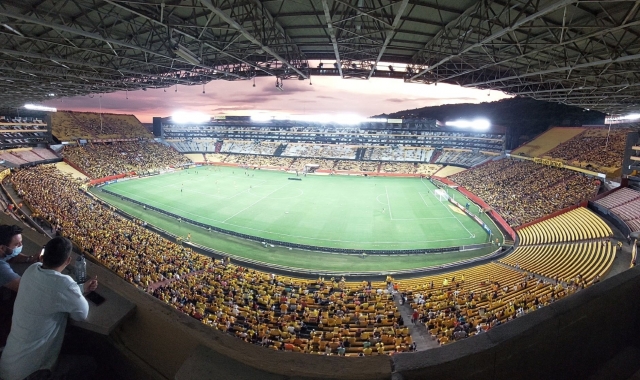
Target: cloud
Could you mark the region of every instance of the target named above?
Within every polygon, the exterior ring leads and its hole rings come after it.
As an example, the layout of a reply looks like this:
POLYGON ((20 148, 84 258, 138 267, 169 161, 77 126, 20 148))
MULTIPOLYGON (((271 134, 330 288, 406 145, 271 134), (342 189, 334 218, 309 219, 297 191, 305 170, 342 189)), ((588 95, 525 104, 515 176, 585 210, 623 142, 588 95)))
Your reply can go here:
POLYGON ((178 86, 175 93, 175 88, 142 90, 106 94, 102 96, 65 98, 63 102, 58 99, 48 101, 44 104, 61 109, 98 112, 133 113, 143 122, 149 122, 153 116, 168 116, 176 110, 197 111, 220 114, 240 114, 261 111, 275 113, 307 114, 332 112, 349 113, 367 116, 448 103, 475 103, 499 100, 508 96, 494 91, 487 97, 488 91, 441 84, 436 87, 405 84, 398 80, 374 78, 368 81, 343 80, 337 77, 313 77, 313 87, 308 82, 294 79, 284 81, 282 92, 275 89, 275 77, 258 77, 255 81, 257 87, 253 87, 253 81, 212 81, 205 86, 206 94, 202 94, 202 86, 178 86))

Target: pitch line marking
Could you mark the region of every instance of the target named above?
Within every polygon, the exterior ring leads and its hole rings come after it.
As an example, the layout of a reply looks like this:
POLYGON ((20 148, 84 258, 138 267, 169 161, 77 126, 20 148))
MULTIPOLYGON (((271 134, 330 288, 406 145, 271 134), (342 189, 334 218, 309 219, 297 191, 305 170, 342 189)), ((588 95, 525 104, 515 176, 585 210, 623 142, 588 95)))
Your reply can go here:
MULTIPOLYGON (((347 243, 362 243, 361 241, 357 241, 334 239, 327 239, 280 233, 276 233, 271 231, 248 227, 243 225, 239 225, 231 223, 223 223, 226 225, 237 227, 248 230, 292 238, 305 239, 317 241, 347 243)), ((136 196, 140 199, 151 201, 147 206, 150 206, 154 204, 158 204, 163 206, 167 209, 175 209, 184 214, 189 214, 197 217, 203 220, 207 220, 220 223, 219 220, 200 215, 169 204, 155 201, 149 198, 140 196, 137 194, 120 190, 120 192, 136 196)), ((458 238, 434 240, 411 240, 411 243, 428 243, 453 241, 468 240, 473 239, 470 237, 468 238, 458 238)), ((390 242, 376 242, 373 244, 401 244, 408 243, 408 241, 394 241, 390 242)))
POLYGON ((387 187, 385 185, 385 191, 387 199, 387 204, 389 211, 390 220, 393 220, 390 204, 389 196, 387 187))
POLYGON ((287 186, 289 184, 286 184, 282 186, 269 193, 263 197, 258 199, 257 201, 253 203, 241 210, 226 219, 222 221, 222 223, 226 223, 229 219, 231 219, 253 206, 265 199, 270 195, 273 194, 287 186))
MULTIPOLYGON (((448 206, 449 205, 445 205, 442 201, 438 200, 440 203, 464 229, 469 233, 471 239, 476 237, 475 234, 471 233, 461 221, 456 217, 448 206)), ((435 191, 433 194, 434 198, 436 198, 435 191)), ((428 186, 423 182, 422 180, 423 185, 428 186)))

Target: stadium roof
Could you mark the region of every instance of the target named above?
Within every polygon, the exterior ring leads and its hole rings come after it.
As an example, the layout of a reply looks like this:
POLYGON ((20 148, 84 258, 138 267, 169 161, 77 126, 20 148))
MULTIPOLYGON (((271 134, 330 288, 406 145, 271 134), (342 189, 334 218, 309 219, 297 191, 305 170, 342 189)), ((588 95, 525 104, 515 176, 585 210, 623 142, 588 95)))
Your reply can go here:
POLYGON ((640 110, 640 1, 510 0, 491 1, 405 0, 86 0, 1 0, 0 9, 0 108, 18 107, 29 101, 86 94, 205 83, 214 80, 249 80, 255 76, 271 76, 282 79, 303 79, 317 75, 338 75, 344 78, 394 77, 407 82, 428 83, 440 82, 496 90, 618 114, 640 110))

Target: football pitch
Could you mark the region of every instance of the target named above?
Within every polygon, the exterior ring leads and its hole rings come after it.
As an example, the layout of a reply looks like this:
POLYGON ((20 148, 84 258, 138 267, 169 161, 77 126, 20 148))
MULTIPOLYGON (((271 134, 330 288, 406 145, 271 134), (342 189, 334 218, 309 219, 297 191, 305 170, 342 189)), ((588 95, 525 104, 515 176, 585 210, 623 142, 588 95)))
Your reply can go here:
MULTIPOLYGON (((206 166, 150 177, 111 184, 103 188, 112 192, 204 224, 262 238, 321 247, 372 250, 430 249, 484 243, 488 241, 488 234, 470 218, 433 192, 437 188, 428 181, 417 178, 364 177, 358 176, 314 176, 298 177, 294 174, 270 171, 206 166)), ((468 201, 460 193, 449 191, 460 203, 464 204, 468 201)))

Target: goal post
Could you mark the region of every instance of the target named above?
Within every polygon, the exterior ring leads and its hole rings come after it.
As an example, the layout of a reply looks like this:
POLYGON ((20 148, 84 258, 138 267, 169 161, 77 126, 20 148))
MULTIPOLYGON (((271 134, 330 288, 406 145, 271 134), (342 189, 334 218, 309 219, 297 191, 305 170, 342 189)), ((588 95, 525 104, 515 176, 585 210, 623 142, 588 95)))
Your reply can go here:
POLYGON ((436 197, 440 202, 447 201, 448 201, 449 197, 449 196, 445 190, 441 189, 435 189, 434 192, 434 194, 436 197))

